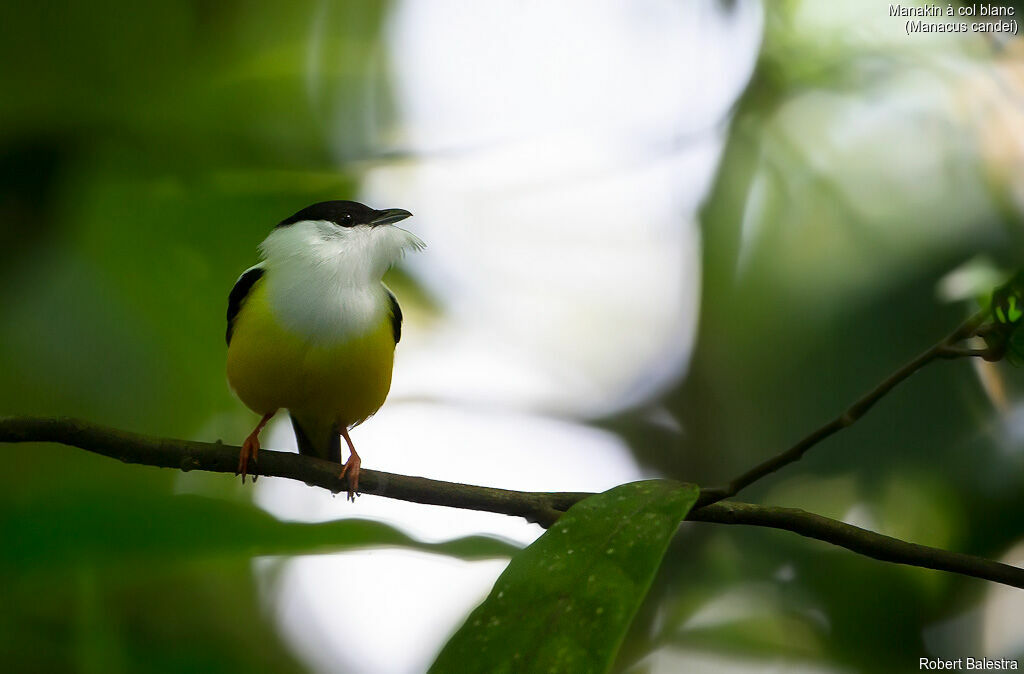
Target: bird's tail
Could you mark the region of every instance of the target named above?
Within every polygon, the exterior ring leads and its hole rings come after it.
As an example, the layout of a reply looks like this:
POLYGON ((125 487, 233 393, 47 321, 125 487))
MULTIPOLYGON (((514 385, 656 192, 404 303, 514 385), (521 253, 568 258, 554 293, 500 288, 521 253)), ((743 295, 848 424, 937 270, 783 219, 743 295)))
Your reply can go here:
POLYGON ((339 433, 331 426, 327 428, 310 420, 301 420, 294 415, 290 413, 293 428, 297 441, 300 454, 314 457, 334 462, 341 463, 341 439, 339 433))

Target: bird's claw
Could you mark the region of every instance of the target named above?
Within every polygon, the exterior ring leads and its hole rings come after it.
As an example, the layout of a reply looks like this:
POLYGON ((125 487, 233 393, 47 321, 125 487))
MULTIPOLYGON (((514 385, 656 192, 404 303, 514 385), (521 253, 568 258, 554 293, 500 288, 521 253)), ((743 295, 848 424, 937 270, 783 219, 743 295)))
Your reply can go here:
POLYGON ((358 455, 353 454, 345 464, 343 464, 342 469, 339 475, 339 479, 347 479, 348 488, 346 497, 348 501, 354 502, 357 495, 359 495, 358 488, 358 481, 361 462, 358 455))
MULTIPOLYGON (((248 470, 248 463, 251 458, 254 465, 258 463, 258 453, 260 446, 258 436, 254 433, 246 438, 241 448, 238 465, 235 475, 242 475, 242 482, 244 485, 248 470)), ((251 477, 255 485, 258 475, 254 473, 251 477)))

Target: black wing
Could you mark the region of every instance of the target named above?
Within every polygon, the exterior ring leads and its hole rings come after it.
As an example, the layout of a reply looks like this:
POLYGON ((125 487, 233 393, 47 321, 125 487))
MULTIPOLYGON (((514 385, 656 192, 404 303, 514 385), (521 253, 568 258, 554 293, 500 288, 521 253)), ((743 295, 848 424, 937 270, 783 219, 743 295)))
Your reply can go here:
POLYGON ((402 311, 394 294, 389 289, 388 292, 391 308, 391 317, 393 337, 396 344, 400 342, 401 336, 403 317, 402 311))
POLYGON ((227 313, 226 343, 230 346, 235 320, 248 295, 255 284, 264 274, 264 269, 260 267, 253 267, 244 272, 236 282, 229 295, 227 313))

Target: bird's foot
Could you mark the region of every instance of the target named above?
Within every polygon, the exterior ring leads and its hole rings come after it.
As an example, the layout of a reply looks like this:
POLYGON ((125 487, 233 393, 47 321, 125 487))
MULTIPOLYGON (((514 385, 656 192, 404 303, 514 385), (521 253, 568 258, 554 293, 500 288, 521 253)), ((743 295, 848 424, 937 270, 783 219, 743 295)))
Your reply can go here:
MULTIPOLYGON (((236 475, 241 473, 243 485, 247 476, 248 472, 248 463, 251 458, 253 464, 258 463, 258 452, 260 448, 260 444, 258 436, 258 431, 255 431, 247 437, 243 443, 240 451, 238 467, 236 471, 236 475)), ((254 473, 251 477, 254 484, 258 476, 254 473)))
POLYGON ((358 494, 358 481, 361 463, 359 456, 353 452, 347 462, 343 466, 339 476, 340 479, 347 479, 348 488, 347 493, 347 500, 354 502, 355 498, 358 494))
MULTIPOLYGON (((235 474, 241 474, 242 478, 243 485, 247 474, 248 463, 250 458, 255 465, 258 461, 258 452, 260 448, 259 434, 276 412, 276 410, 263 415, 256 427, 244 441, 240 453, 238 467, 235 474)), ((255 472, 252 476, 252 482, 255 483, 258 476, 255 472)))

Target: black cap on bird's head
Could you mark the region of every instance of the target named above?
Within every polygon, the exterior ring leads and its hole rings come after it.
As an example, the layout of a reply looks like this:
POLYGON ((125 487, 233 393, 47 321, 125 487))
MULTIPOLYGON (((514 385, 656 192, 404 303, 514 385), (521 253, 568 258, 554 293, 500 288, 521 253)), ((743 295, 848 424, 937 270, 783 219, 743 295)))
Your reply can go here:
POLYGON ((303 221, 323 221, 330 222, 340 227, 351 227, 359 225, 376 226, 395 223, 411 216, 410 212, 403 209, 392 209, 376 210, 358 202, 341 200, 334 200, 315 203, 301 210, 279 223, 276 227, 285 227, 303 221))

